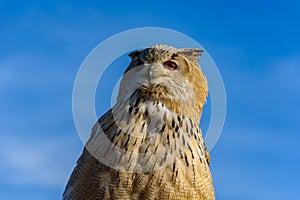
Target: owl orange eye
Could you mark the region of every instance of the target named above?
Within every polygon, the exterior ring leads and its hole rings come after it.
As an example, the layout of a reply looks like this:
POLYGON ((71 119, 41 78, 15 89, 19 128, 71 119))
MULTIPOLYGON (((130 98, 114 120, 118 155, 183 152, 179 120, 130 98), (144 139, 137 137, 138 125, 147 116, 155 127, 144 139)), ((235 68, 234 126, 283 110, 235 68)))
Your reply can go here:
POLYGON ((171 61, 167 61, 163 63, 164 67, 170 70, 176 70, 177 68, 177 64, 175 62, 171 61))

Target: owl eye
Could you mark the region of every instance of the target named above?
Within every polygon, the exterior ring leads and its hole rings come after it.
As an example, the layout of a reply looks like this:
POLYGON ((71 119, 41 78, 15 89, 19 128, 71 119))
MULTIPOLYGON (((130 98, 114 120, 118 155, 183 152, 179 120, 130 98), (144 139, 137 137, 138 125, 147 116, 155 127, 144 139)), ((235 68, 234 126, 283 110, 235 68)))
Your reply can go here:
POLYGON ((163 66, 168 69, 171 70, 176 70, 177 68, 177 64, 175 62, 171 61, 167 61, 163 63, 163 66))

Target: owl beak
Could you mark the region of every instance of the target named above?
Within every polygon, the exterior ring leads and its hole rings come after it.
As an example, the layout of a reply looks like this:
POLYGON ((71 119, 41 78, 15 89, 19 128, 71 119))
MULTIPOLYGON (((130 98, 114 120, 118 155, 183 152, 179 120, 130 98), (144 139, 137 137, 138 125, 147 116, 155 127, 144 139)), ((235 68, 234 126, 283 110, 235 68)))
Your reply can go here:
POLYGON ((150 66, 149 66, 147 75, 148 83, 151 83, 151 81, 153 73, 153 69, 152 68, 154 67, 150 66))
POLYGON ((148 64, 144 65, 145 69, 146 69, 145 72, 145 76, 146 80, 150 85, 154 83, 153 82, 155 78, 157 75, 157 70, 158 64, 152 63, 150 64, 148 64))

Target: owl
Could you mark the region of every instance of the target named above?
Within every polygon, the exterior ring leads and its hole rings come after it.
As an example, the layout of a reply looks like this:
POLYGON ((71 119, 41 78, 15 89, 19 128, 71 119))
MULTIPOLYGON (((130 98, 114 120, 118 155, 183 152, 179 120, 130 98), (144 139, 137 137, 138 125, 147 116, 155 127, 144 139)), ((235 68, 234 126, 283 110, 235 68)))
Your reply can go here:
POLYGON ((203 107, 208 93, 207 81, 199 65, 198 58, 204 50, 185 48, 180 49, 164 45, 155 45, 148 48, 130 53, 131 61, 121 80, 116 104, 99 119, 92 129, 92 132, 74 169, 63 193, 63 199, 77 200, 82 199, 86 200, 109 199, 121 200, 126 199, 144 199, 151 200, 158 199, 162 200, 171 199, 197 199, 202 200, 215 199, 212 177, 209 166, 209 154, 206 148, 199 125, 203 107))

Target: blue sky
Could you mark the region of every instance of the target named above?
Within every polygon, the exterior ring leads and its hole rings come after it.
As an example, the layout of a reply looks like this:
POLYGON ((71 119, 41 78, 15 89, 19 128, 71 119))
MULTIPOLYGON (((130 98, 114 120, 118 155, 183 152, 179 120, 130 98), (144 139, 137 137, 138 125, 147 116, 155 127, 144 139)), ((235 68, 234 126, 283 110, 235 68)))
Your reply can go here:
MULTIPOLYGON (((133 28, 151 26, 170 28, 186 34, 198 41, 210 54, 216 63, 223 77, 227 95, 227 114, 226 123, 220 139, 211 153, 211 164, 217 198, 226 200, 245 199, 297 199, 300 195, 299 171, 300 165, 300 151, 298 147, 300 139, 300 78, 300 42, 299 37, 300 5, 299 1, 220 1, 216 2, 202 1, 187 2, 179 1, 166 2, 154 1, 112 1, 112 3, 101 3, 97 1, 15 1, 1 0, 0 5, 0 136, 0 199, 10 200, 21 199, 60 199, 63 189, 83 146, 76 132, 72 116, 72 89, 76 74, 82 61, 97 44, 114 34, 133 28)), ((109 108, 110 102, 109 90, 96 93, 97 111, 99 115, 109 108)), ((119 64, 130 61, 124 57, 124 61, 115 63, 115 71, 107 71, 107 76, 113 73, 121 73, 127 66, 119 64)), ((103 78, 103 84, 111 80, 103 78)))

